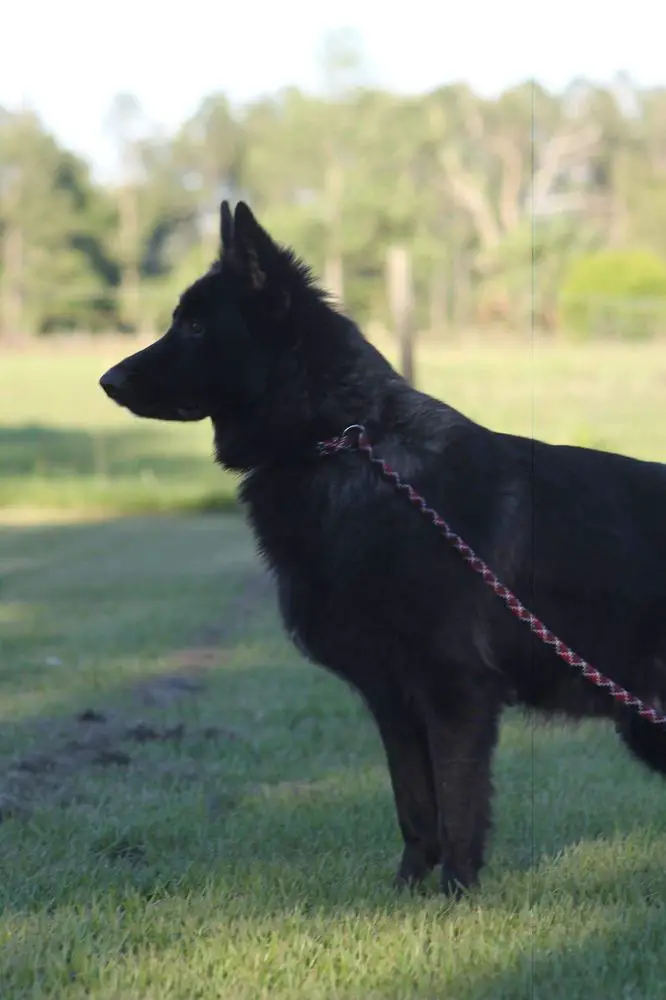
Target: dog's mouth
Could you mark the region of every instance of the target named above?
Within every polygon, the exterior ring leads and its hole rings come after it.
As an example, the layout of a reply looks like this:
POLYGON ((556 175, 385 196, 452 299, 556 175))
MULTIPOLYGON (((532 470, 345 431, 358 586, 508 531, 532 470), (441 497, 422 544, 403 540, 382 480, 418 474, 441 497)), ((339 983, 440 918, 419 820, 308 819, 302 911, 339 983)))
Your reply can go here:
POLYGON ((191 404, 180 406, 168 407, 155 403, 115 398, 115 402, 136 416, 148 419, 177 422, 195 422, 203 419, 208 415, 202 407, 191 404))
POLYGON ((208 415, 202 407, 191 404, 171 407, 167 407, 157 404, 127 402, 123 404, 132 413, 140 417, 165 421, 180 422, 198 422, 208 415))
POLYGON ((110 369, 100 380, 100 385, 111 399, 117 404, 125 408, 138 417, 168 421, 191 422, 202 420, 208 415, 206 408, 191 400, 186 399, 182 402, 170 402, 148 397, 142 398, 134 389, 131 377, 117 371, 117 369, 110 369))
POLYGON ((207 415, 204 409, 200 407, 192 405, 192 406, 179 407, 177 410, 177 419, 186 422, 192 422, 204 419, 207 415))

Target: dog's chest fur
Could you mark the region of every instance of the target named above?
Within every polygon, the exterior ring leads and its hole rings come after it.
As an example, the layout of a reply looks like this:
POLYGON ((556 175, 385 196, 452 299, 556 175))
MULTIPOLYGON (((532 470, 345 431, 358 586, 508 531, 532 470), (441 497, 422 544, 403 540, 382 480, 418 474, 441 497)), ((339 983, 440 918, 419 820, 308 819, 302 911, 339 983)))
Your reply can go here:
POLYGON ((390 549, 390 527, 378 525, 373 510, 380 485, 373 471, 364 466, 359 456, 347 456, 301 471, 255 473, 244 482, 242 495, 259 548, 276 577, 279 606, 286 631, 300 652, 310 659, 346 676, 353 661, 381 656, 395 639, 381 617, 387 603, 386 574, 386 548, 390 549))

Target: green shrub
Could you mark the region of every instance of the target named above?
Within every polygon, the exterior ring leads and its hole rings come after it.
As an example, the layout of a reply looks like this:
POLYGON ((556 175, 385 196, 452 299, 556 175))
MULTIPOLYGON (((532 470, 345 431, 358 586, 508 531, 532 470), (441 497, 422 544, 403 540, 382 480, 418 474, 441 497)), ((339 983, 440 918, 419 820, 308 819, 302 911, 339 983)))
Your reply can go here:
POLYGON ((605 250, 580 257, 572 263, 565 276, 561 287, 559 303, 561 321, 567 333, 580 339, 604 337, 632 340, 648 339, 666 328, 666 261, 648 251, 628 250, 605 250))

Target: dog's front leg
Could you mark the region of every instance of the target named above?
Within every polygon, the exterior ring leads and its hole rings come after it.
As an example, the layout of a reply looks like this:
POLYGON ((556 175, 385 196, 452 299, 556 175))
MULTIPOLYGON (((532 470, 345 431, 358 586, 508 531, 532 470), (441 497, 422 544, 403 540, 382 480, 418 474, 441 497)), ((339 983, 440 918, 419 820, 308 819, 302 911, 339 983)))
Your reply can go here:
POLYGON ((476 885, 483 864, 486 841, 491 819, 492 778, 491 769, 493 751, 497 741, 502 702, 493 691, 480 689, 452 700, 429 696, 423 707, 427 722, 429 746, 432 759, 438 811, 439 838, 442 864, 441 888, 448 895, 458 896, 466 889, 476 885))
POLYGON ((437 807, 427 732, 424 721, 417 710, 399 689, 391 691, 370 689, 362 692, 365 700, 377 723, 386 755, 393 791, 397 816, 405 847, 394 882, 397 887, 416 888, 440 861, 440 850, 437 819, 437 807))

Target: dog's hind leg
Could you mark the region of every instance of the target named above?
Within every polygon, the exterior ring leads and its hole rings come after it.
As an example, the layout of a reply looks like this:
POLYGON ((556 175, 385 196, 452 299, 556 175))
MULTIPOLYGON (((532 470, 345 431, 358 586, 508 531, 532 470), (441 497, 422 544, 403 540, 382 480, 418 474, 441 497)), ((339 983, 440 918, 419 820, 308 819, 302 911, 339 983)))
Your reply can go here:
MULTIPOLYGON (((635 757, 651 769, 666 776, 666 726, 651 723, 639 716, 636 712, 629 709, 622 709, 616 723, 616 729, 621 739, 635 757)), ((644 698, 660 711, 664 712, 666 708, 666 703, 659 698, 644 698)))
POLYGON ((419 885, 440 860, 436 797, 426 727, 416 708, 399 689, 363 690, 363 697, 378 726, 388 764, 398 820, 404 842, 403 855, 394 881, 396 886, 413 888, 419 885))
MULTIPOLYGON (((639 760, 653 770, 666 775, 666 726, 648 722, 631 709, 619 708, 617 716, 616 729, 624 743, 639 760)), ((640 685, 632 686, 632 692, 662 713, 666 711, 666 663, 662 657, 656 657, 653 662, 653 667, 640 685)))
POLYGON ((433 761, 438 810, 440 849, 442 863, 441 888, 446 894, 457 896, 465 889, 475 886, 484 860, 484 851, 491 818, 492 779, 491 774, 492 756, 497 740, 502 704, 500 696, 490 689, 470 691, 464 699, 459 696, 452 702, 444 698, 439 705, 434 697, 425 707, 431 756, 433 761))

